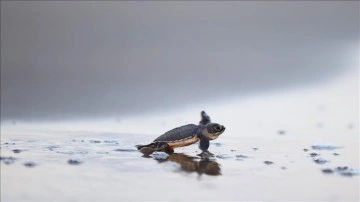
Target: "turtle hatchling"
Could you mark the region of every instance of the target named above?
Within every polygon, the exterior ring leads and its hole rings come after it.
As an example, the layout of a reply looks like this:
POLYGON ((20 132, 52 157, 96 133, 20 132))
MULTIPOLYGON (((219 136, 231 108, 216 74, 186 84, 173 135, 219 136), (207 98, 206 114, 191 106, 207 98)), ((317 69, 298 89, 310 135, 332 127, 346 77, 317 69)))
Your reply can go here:
POLYGON ((199 148, 204 152, 208 151, 209 145, 209 141, 215 139, 225 131, 225 127, 217 123, 212 123, 210 118, 205 111, 201 111, 201 119, 198 125, 194 124, 190 124, 178 127, 171 130, 167 132, 155 139, 152 143, 145 145, 136 145, 137 149, 141 152, 148 155, 155 151, 161 151, 169 153, 173 153, 175 147, 182 147, 190 145, 200 141, 199 148))

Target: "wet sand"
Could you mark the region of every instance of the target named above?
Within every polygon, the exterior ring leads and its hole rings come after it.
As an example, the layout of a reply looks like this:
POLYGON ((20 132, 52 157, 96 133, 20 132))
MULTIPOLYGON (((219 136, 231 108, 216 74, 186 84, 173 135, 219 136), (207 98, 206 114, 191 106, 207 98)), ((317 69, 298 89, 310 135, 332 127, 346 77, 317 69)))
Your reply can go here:
POLYGON ((210 150, 215 156, 207 158, 201 158, 196 155, 200 153, 197 145, 176 149, 174 154, 168 156, 164 153, 156 153, 148 157, 143 156, 133 145, 151 140, 151 135, 136 135, 132 134, 53 131, 34 131, 27 134, 15 132, 2 133, 1 142, 1 201, 116 201, 139 200, 222 200, 273 200, 291 201, 295 200, 306 201, 355 201, 359 200, 359 169, 358 143, 347 141, 341 142, 337 141, 339 148, 327 145, 315 145, 314 140, 303 138, 299 139, 285 134, 275 134, 269 138, 226 137, 226 133, 218 139, 211 142, 210 150), (315 161, 320 158, 324 160, 321 164, 315 161), (52 138, 48 138, 50 132, 52 138))
POLYGON ((13 123, 1 125, 1 201, 157 201, 161 200, 196 201, 255 201, 359 201, 359 124, 358 79, 357 74, 349 74, 330 83, 305 89, 295 89, 288 92, 274 92, 245 99, 241 98, 233 101, 213 104, 200 103, 192 108, 150 116, 144 115, 119 121, 85 122, 81 125, 74 121, 70 121, 63 125, 57 122, 43 127, 40 123, 13 123), (182 148, 175 149, 175 154, 169 155, 158 153, 145 157, 135 149, 135 145, 148 143, 166 131, 178 126, 190 123, 197 123, 200 119, 199 112, 205 109, 214 121, 225 125, 226 131, 217 139, 211 142, 209 150, 214 156, 200 159, 197 144, 182 148))

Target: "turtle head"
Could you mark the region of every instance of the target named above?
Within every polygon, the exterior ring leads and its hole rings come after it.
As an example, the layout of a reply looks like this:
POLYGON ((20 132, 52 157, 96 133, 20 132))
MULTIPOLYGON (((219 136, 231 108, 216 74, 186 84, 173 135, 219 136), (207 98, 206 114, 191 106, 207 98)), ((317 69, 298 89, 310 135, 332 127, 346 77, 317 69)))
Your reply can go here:
POLYGON ((206 138, 210 140, 214 140, 215 139, 225 131, 225 127, 222 125, 215 123, 210 123, 203 127, 202 133, 206 138))

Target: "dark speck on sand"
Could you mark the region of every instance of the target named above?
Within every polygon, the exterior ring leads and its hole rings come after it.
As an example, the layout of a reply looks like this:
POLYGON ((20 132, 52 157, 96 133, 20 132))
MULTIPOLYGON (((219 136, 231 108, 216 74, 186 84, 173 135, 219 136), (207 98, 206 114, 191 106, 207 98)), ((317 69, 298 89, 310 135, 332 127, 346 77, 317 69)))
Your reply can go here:
POLYGON ((250 157, 243 155, 236 155, 236 158, 242 158, 240 159, 248 158, 250 157))
POLYGON ((37 165, 33 162, 27 162, 23 164, 25 166, 31 168, 36 166, 37 165))
POLYGON ((322 172, 326 174, 332 174, 334 171, 332 169, 326 168, 327 169, 322 169, 322 172))
POLYGON ((23 151, 24 150, 16 149, 11 150, 14 152, 12 153, 19 153, 23 151))
POLYGON ((264 164, 269 165, 273 164, 275 162, 269 161, 264 161, 264 164))
POLYGON ((279 130, 278 133, 280 135, 285 135, 287 133, 283 130, 279 130))
POLYGON ((311 155, 309 156, 314 157, 320 155, 318 154, 313 152, 309 154, 311 155))
POLYGON ((101 141, 97 140, 91 140, 88 142, 93 143, 101 143, 101 141))
POLYGON ((73 165, 78 165, 82 163, 81 161, 77 160, 69 159, 68 162, 68 164, 73 165))
POLYGON ((135 152, 138 150, 132 149, 116 149, 113 151, 124 152, 135 152))
POLYGON ((220 154, 215 156, 218 158, 221 159, 228 159, 232 158, 232 157, 226 154, 220 154))
POLYGON ((313 161, 317 164, 323 164, 328 163, 328 160, 326 160, 322 158, 318 157, 320 158, 314 158, 313 161))
POLYGON ((7 165, 13 164, 14 163, 16 159, 12 157, 0 157, 0 161, 2 161, 7 165))

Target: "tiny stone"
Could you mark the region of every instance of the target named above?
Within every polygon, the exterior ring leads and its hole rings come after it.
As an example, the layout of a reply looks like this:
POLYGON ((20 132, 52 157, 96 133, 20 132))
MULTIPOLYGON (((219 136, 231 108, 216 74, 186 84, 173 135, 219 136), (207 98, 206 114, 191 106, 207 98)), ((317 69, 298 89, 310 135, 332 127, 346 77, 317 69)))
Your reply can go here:
POLYGON ((36 164, 32 162, 28 162, 24 163, 24 166, 31 168, 35 166, 36 166, 36 164))
POLYGON ((338 166, 336 169, 340 171, 343 171, 348 169, 348 167, 346 166, 342 167, 338 166))
POLYGON ((332 174, 334 171, 332 169, 326 168, 328 169, 322 169, 322 172, 326 174, 332 174))
POLYGON ((265 161, 263 162, 267 165, 270 165, 274 163, 271 161, 265 161))
POLYGON ((286 167, 282 166, 281 169, 283 170, 288 169, 286 167))
POLYGON ((216 156, 217 158, 222 159, 227 159, 232 158, 232 157, 226 154, 220 154, 216 156))
POLYGON ((315 163, 320 164, 324 164, 328 162, 327 160, 320 158, 315 158, 314 161, 315 163))
POLYGON ((255 151, 257 151, 259 149, 257 148, 251 148, 255 151))
POLYGON ((126 152, 133 152, 138 150, 130 149, 116 149, 113 151, 126 152))
POLYGON ((303 151, 306 152, 309 150, 305 148, 304 147, 303 151))
POLYGON ((1 162, 2 161, 7 165, 9 165, 15 162, 16 159, 12 157, 0 157, 1 162))
POLYGON ((335 153, 332 154, 335 156, 339 156, 341 154, 335 153))
POLYGON ((311 155, 309 156, 314 157, 320 155, 318 154, 313 152, 309 154, 311 155))
POLYGON ((236 158, 248 158, 248 156, 242 155, 236 155, 236 158))
POLYGON ((77 160, 69 159, 68 162, 68 164, 73 165, 77 165, 81 164, 81 162, 77 160))
POLYGON ((13 149, 15 150, 11 150, 15 153, 19 153, 23 151, 24 150, 17 149, 13 149))
POLYGON ((101 141, 97 140, 91 140, 88 142, 93 143, 101 143, 101 141))

